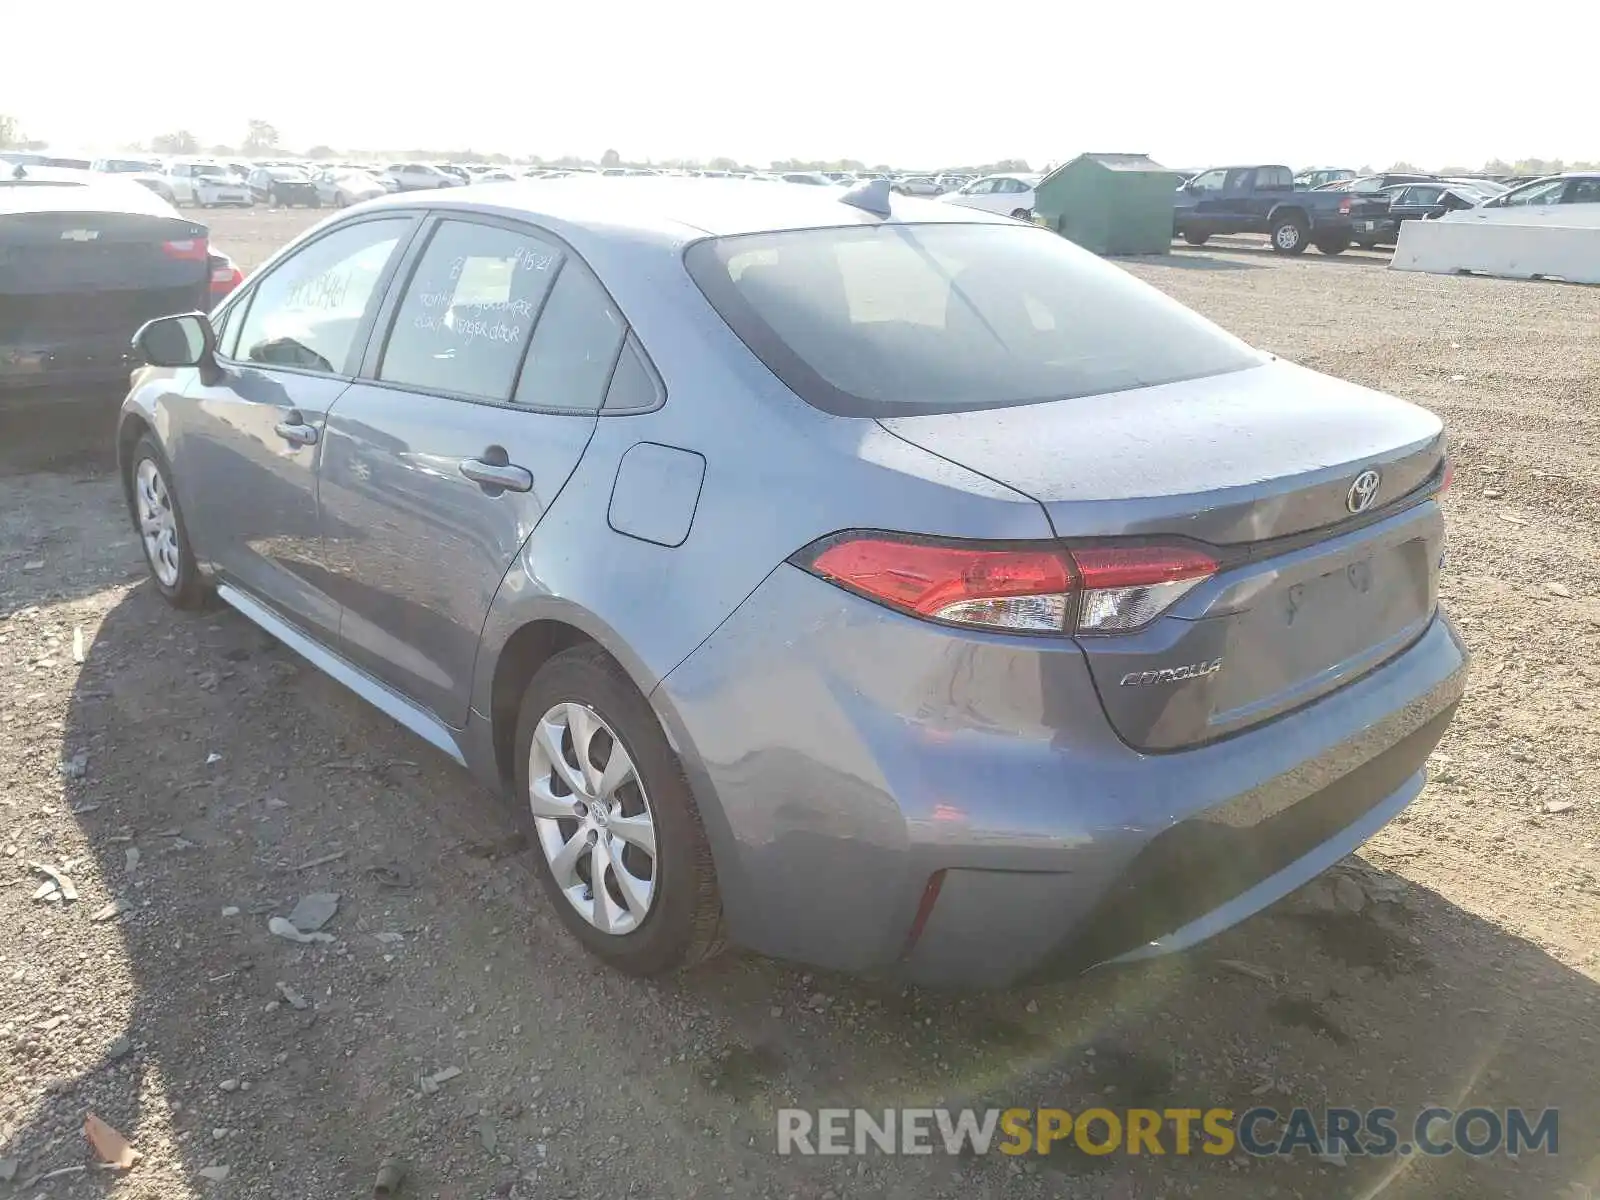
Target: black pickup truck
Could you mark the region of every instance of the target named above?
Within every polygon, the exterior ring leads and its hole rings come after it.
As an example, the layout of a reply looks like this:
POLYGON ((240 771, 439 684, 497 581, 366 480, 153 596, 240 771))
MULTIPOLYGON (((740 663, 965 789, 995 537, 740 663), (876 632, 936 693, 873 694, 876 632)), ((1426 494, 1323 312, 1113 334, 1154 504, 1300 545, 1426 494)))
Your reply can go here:
POLYGON ((1387 197, 1371 197, 1346 191, 1296 191, 1292 172, 1286 166, 1272 164, 1210 168, 1194 176, 1179 188, 1175 197, 1174 234, 1195 246, 1218 234, 1267 233, 1274 251, 1289 255, 1301 254, 1311 244, 1325 254, 1338 254, 1351 245, 1355 221, 1385 214, 1387 197))

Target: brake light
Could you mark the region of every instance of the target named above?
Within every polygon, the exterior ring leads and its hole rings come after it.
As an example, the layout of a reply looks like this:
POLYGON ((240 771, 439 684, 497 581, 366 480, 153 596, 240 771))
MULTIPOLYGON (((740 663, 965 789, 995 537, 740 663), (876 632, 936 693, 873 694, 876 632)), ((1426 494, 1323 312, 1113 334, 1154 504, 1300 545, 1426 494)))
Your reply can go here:
POLYGON ((1218 569, 1215 559, 1196 549, 1167 545, 1098 546, 1069 549, 1052 545, 990 545, 872 532, 830 536, 795 556, 795 564, 837 585, 910 615, 960 626, 1032 633, 1124 633, 1144 626, 1218 569))
POLYGON ((1443 464, 1443 470, 1438 495, 1442 496, 1449 490, 1453 483, 1454 468, 1452 459, 1446 458, 1443 464))
POLYGON ((211 275, 211 291, 220 296, 230 294, 243 280, 243 273, 236 266, 226 263, 214 263, 211 275))
POLYGON ((163 253, 170 258, 183 261, 205 261, 208 256, 208 245, 206 237, 165 241, 162 245, 163 253))

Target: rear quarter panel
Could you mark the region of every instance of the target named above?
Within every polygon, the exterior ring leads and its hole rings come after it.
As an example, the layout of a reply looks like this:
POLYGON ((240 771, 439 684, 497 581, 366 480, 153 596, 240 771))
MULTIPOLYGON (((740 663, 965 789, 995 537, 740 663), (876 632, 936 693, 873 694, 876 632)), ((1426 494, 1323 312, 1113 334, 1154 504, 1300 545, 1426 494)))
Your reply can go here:
POLYGON ((677 252, 643 255, 614 238, 575 246, 606 282, 661 375, 668 398, 652 413, 601 417, 589 448, 560 497, 533 533, 499 589, 486 621, 475 673, 473 708, 488 715, 494 665, 511 634, 528 622, 556 618, 584 630, 608 648, 646 694, 725 620, 783 560, 823 535, 858 526, 981 538, 1046 538, 1051 532, 1042 507, 1019 493, 909 445, 869 420, 830 416, 806 405, 785 388, 730 331, 692 283, 677 252), (628 451, 644 442, 686 451, 705 459, 704 476, 688 533, 680 545, 668 547, 618 532, 608 520, 618 469, 628 451))

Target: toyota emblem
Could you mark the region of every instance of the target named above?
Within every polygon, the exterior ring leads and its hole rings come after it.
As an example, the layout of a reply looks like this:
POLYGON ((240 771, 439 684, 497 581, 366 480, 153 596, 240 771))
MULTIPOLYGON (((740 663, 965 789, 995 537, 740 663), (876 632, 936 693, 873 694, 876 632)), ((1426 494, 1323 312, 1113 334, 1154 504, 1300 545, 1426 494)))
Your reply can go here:
POLYGON ((1347 494, 1347 509, 1353 514, 1359 514, 1370 508, 1376 499, 1382 478, 1377 470, 1369 468, 1361 472, 1352 483, 1347 494))

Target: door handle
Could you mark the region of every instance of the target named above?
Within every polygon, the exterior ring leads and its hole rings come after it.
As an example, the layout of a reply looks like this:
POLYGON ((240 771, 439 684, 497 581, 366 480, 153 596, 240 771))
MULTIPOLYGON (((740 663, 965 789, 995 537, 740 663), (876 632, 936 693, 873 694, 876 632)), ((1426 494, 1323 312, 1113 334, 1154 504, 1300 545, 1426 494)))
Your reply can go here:
POLYGON ((315 427, 305 422, 304 418, 298 410, 291 410, 285 415, 285 419, 277 423, 274 428, 277 435, 296 446, 316 445, 319 439, 319 432, 315 427))
POLYGON ((533 486, 533 476, 527 469, 513 464, 492 462, 476 458, 463 460, 458 468, 462 475, 484 487, 520 492, 529 492, 533 486))

